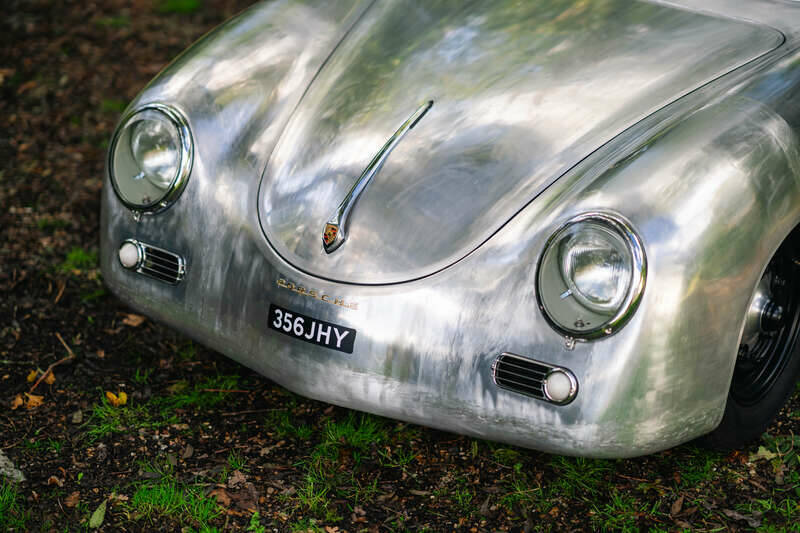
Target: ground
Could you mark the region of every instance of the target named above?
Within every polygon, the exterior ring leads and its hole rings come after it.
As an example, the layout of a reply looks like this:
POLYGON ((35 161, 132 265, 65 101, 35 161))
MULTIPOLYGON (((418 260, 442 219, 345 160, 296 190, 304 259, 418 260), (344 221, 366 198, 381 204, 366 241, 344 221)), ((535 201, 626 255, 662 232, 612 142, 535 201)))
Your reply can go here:
POLYGON ((108 0, 99 3, 6 0, 0 24, 0 386, 0 471, 0 531, 233 531, 348 531, 721 530, 800 531, 800 476, 796 446, 800 442, 800 402, 796 395, 761 440, 742 450, 720 454, 690 444, 643 458, 613 461, 564 458, 441 432, 334 407, 302 398, 161 325, 134 314, 105 290, 97 267, 99 200, 107 142, 125 104, 173 57, 203 33, 246 6, 247 0, 108 0), (26 481, 14 482, 6 457, 24 474, 26 481))

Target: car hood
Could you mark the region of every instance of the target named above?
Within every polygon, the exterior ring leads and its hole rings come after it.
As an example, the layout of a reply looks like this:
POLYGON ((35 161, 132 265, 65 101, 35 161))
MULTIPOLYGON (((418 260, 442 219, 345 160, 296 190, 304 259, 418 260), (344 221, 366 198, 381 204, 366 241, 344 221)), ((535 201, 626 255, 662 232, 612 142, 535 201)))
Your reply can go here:
POLYGON ((288 263, 312 275, 350 283, 385 284, 419 278, 448 266, 479 246, 546 187, 583 158, 649 114, 702 85, 780 45, 783 36, 772 29, 655 4, 625 0, 452 2, 376 2, 333 52, 300 101, 267 163, 259 191, 259 219, 269 243, 288 263), (388 156, 351 211, 346 242, 335 251, 327 254, 322 241, 324 226, 378 151, 423 102, 433 101, 433 106, 388 156))

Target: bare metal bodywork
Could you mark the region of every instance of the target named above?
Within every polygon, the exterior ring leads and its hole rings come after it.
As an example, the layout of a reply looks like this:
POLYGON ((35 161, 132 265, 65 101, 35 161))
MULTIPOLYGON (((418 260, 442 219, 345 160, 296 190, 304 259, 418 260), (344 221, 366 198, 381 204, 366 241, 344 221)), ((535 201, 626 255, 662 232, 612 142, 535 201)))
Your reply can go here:
POLYGON ((101 243, 104 280, 124 301, 305 396, 420 424, 557 453, 606 457, 638 456, 685 442, 713 430, 722 417, 746 314, 766 264, 787 234, 800 222, 800 40, 800 4, 787 1, 571 2, 426 2, 349 0, 338 2, 277 1, 257 5, 203 38, 160 74, 130 106, 167 102, 185 114, 194 139, 194 162, 182 197, 165 211, 136 219, 108 186, 104 187, 101 243), (618 213, 637 230, 647 257, 646 285, 638 309, 619 333, 577 344, 550 327, 536 302, 535 269, 547 240, 567 219, 591 211, 618 213), (506 352, 570 369, 580 390, 569 405, 554 405, 497 387, 492 376, 493 363, 506 352), (427 100, 434 104, 388 156, 351 213, 346 244, 328 254, 320 238, 326 223, 388 138, 427 100), (351 355, 295 340, 268 329, 267 309, 273 304, 358 331, 351 355), (138 239, 181 255, 186 273, 180 284, 167 285, 125 270, 115 256, 125 239, 138 239))

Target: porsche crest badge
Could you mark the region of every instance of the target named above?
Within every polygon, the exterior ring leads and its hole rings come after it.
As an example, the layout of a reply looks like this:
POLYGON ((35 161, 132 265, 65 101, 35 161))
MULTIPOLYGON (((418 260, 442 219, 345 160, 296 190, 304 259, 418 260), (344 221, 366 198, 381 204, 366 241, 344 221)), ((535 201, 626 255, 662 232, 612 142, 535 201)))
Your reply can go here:
POLYGON ((337 234, 339 229, 338 226, 330 223, 326 223, 324 230, 323 237, 323 243, 326 249, 329 249, 331 245, 335 242, 337 234))

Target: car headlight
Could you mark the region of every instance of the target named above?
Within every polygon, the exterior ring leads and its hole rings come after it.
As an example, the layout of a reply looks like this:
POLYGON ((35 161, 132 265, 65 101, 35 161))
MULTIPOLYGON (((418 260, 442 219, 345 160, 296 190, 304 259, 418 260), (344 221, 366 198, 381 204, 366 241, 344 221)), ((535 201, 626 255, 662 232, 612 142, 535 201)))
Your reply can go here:
POLYGON ((596 338, 614 333, 630 318, 639 302, 644 286, 646 271, 646 260, 640 240, 627 222, 615 214, 599 213, 586 213, 573 218, 555 232, 547 243, 539 264, 537 279, 537 293, 540 306, 553 326, 561 332, 573 337, 583 339, 596 338))
POLYGON ((138 109, 126 117, 115 133, 109 154, 109 167, 112 185, 117 194, 124 204, 135 211, 150 212, 165 208, 176 199, 185 186, 192 165, 193 147, 190 131, 186 120, 175 108, 161 104, 149 104, 138 109))

